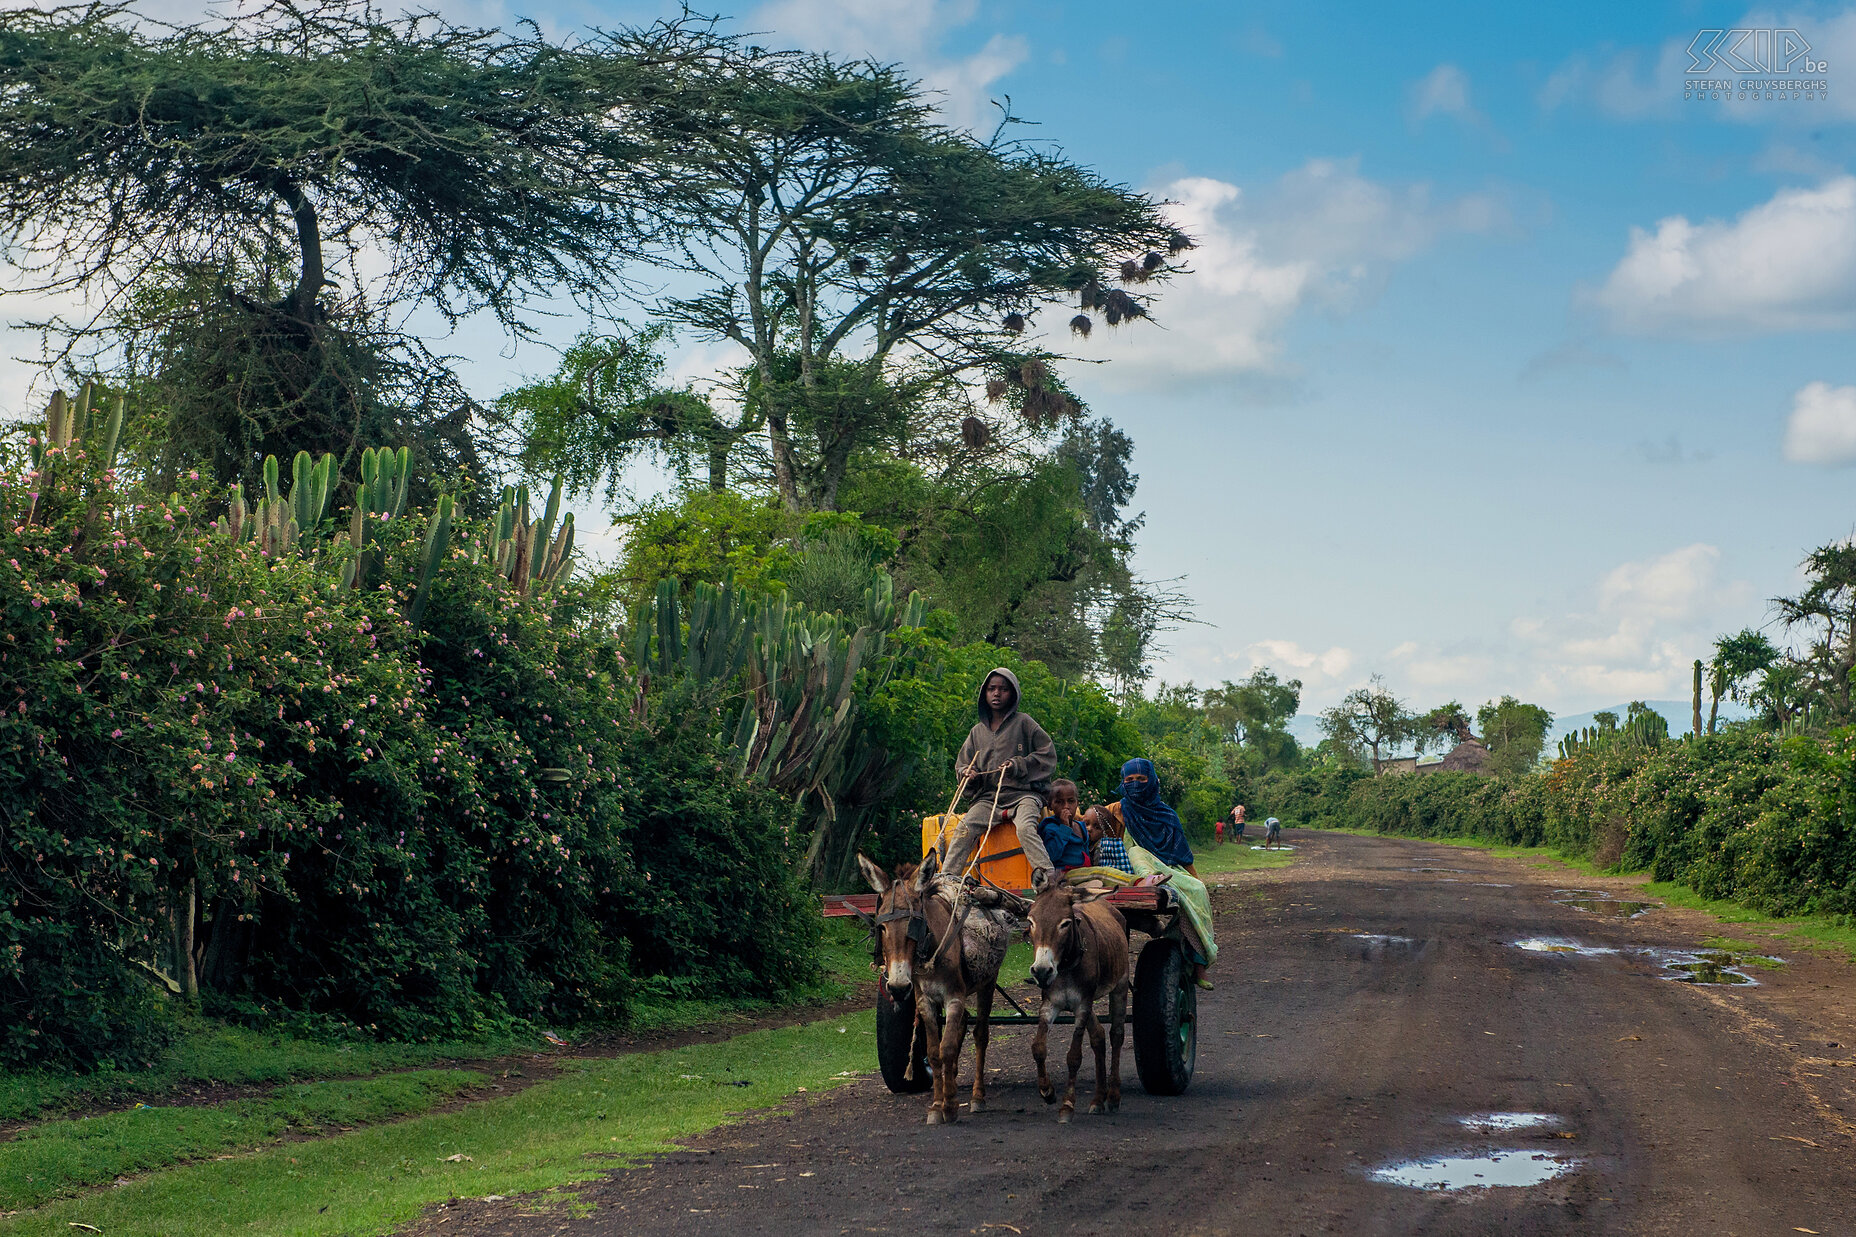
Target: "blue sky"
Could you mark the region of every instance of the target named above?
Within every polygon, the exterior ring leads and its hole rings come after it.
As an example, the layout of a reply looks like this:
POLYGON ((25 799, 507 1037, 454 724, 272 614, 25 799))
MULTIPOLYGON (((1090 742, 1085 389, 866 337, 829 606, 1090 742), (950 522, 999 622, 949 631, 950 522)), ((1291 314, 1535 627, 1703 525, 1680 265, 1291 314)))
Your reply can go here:
MULTIPOLYGON (((1170 634, 1161 675, 1212 683, 1264 664, 1305 681, 1307 710, 1378 674, 1416 706, 1514 693, 1567 715, 1637 697, 1684 697, 1689 664, 1718 632, 1767 622, 1766 599, 1797 587, 1803 552, 1855 530, 1856 362, 1847 343, 1856 318, 1856 9, 1658 5, 1164 5, 916 0, 778 0, 743 12, 739 25, 785 42, 900 60, 943 91, 952 119, 982 124, 1001 95, 1046 138, 1110 176, 1167 197, 1204 243, 1156 309, 1156 325, 1095 333, 1075 378, 1093 407, 1133 435, 1146 526, 1138 565, 1151 578, 1182 576, 1204 623, 1170 634), (1797 30, 1828 89, 1820 98, 1684 101, 1688 48, 1704 27, 1797 30)), ((532 15, 554 32, 669 13, 668 7, 538 2, 441 4, 454 18, 496 24, 532 15)), ((512 358, 471 338, 472 383, 492 394, 515 372, 547 370, 550 357, 529 347, 512 358)), ((714 354, 694 348, 678 364, 695 374, 714 354)))

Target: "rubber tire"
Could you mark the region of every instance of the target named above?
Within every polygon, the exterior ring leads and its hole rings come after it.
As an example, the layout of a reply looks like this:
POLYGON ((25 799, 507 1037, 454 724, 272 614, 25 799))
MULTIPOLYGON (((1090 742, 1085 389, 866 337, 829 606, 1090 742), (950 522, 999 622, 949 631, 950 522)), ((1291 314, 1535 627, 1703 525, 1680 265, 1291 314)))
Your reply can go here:
POLYGON ((885 1084, 892 1093, 907 1094, 924 1092, 932 1086, 932 1078, 926 1065, 925 1048, 917 1034, 917 1021, 913 995, 900 1002, 892 1001, 887 983, 877 983, 876 1032, 879 1067, 885 1084))
POLYGON ((1196 987, 1181 942, 1162 938, 1149 941, 1143 948, 1136 965, 1132 1004, 1133 1042, 1137 1074, 1144 1089, 1154 1096, 1176 1096, 1185 1092, 1191 1081, 1196 1059, 1196 987))

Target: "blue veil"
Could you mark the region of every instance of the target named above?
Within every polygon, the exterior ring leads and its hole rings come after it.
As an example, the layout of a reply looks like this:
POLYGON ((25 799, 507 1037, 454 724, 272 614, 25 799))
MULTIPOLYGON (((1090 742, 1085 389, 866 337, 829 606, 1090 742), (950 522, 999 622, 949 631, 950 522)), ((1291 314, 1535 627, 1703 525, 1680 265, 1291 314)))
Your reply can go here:
POLYGON ((1194 856, 1186 839, 1182 825, 1174 809, 1162 800, 1154 766, 1146 758, 1134 758, 1122 766, 1121 813, 1127 830, 1141 847, 1172 867, 1184 867, 1194 862, 1194 856), (1131 774, 1142 774, 1148 779, 1143 783, 1131 783, 1126 780, 1131 774))

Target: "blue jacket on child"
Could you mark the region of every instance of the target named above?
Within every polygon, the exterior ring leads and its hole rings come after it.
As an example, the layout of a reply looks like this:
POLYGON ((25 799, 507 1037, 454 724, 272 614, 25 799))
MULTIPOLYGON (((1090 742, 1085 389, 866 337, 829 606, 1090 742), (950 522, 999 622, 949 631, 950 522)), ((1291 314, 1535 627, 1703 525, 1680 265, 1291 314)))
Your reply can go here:
POLYGON ((1040 836, 1053 864, 1060 870, 1089 866, 1091 861, 1086 844, 1086 838, 1053 815, 1044 819, 1040 824, 1040 836))

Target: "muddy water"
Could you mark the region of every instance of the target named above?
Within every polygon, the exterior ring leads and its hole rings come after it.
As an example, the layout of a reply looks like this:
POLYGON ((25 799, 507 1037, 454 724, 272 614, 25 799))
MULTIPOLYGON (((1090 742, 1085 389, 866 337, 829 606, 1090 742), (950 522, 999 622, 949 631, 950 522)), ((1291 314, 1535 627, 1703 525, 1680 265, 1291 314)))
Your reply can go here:
POLYGON ((1371 1180, 1422 1190, 1451 1191, 1500 1187, 1526 1187, 1539 1185, 1575 1171, 1580 1162, 1573 1157, 1551 1152, 1516 1150, 1498 1150, 1476 1155, 1444 1156, 1390 1165, 1369 1173, 1371 1180))
POLYGON ((1660 909, 1662 904, 1657 903, 1606 898, 1573 898, 1569 899, 1555 899, 1556 903, 1583 911, 1618 918, 1634 918, 1650 910, 1660 909))

